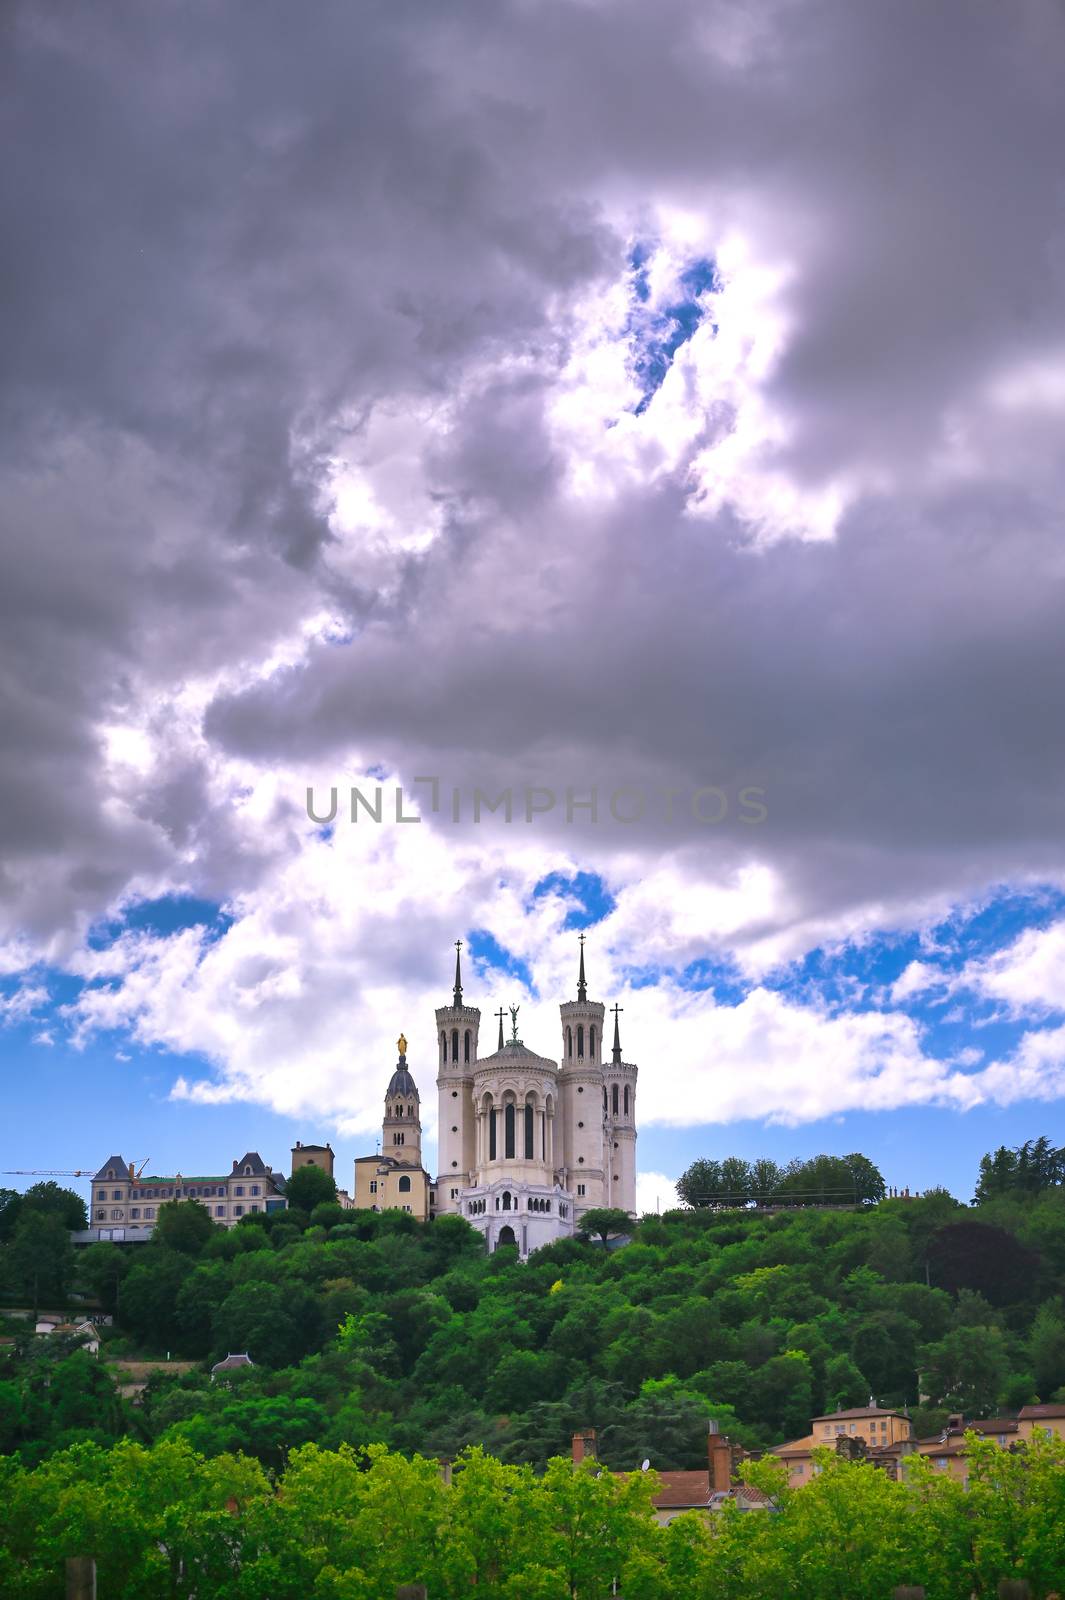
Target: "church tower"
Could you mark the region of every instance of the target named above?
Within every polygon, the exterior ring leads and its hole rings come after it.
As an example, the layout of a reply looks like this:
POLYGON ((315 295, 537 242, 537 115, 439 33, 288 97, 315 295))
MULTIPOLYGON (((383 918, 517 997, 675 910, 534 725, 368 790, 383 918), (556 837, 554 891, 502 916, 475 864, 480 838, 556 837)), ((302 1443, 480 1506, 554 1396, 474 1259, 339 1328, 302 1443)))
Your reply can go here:
POLYGON ((618 1019, 622 1008, 616 1004, 613 1008, 614 1022, 612 1058, 604 1069, 603 1108, 604 1112, 604 1155, 606 1168, 605 1201, 607 1205, 636 1213, 636 1145, 635 1100, 637 1069, 635 1065, 623 1062, 618 1019))
POLYGON ((559 1163, 564 1187, 573 1194, 576 1219, 587 1209, 606 1204, 608 1179, 606 1108, 602 1055, 605 1008, 602 1003, 588 999, 584 951, 585 935, 581 932, 577 1000, 561 1003, 562 1049, 559 1077, 562 1143, 559 1163))
POLYGON ((382 1126, 382 1154, 403 1166, 422 1167, 421 1147, 420 1097, 414 1080, 408 1068, 406 1054, 407 1040, 402 1034, 398 1041, 399 1057, 386 1091, 384 1119, 382 1126))
POLYGON ((461 966, 462 942, 457 940, 453 1004, 436 1009, 438 1064, 438 1159, 436 1193, 437 1213, 458 1212, 459 1191, 471 1184, 476 1166, 476 1124, 473 1099, 474 1076, 478 1058, 479 1009, 463 1004, 461 966))

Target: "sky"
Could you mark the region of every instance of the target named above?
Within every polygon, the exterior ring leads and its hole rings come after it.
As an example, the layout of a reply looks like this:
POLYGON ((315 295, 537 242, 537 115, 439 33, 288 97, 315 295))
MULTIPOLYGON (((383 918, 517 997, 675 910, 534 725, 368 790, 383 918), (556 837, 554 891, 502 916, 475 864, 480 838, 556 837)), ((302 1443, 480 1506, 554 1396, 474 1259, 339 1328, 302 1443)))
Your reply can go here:
POLYGON ((560 1001, 576 997, 577 931, 585 931, 590 994, 620 1011, 625 1058, 638 1063, 640 1205, 664 1207, 695 1156, 866 1152, 893 1185, 971 1193, 982 1152, 1044 1134, 1065 1144, 1065 551, 1060 520, 1065 480, 1065 17, 1049 0, 860 6, 849 0, 451 0, 177 3, 80 9, 16 0, 4 19, 5 246, 0 403, 0 1166, 15 1186, 122 1154, 158 1173, 228 1168, 250 1146, 283 1171, 294 1139, 332 1141, 342 1182, 373 1142, 402 1030, 434 1150, 435 1007, 449 1001, 456 939, 489 1046, 499 1005, 519 1004, 525 1041, 558 1058, 560 1001))

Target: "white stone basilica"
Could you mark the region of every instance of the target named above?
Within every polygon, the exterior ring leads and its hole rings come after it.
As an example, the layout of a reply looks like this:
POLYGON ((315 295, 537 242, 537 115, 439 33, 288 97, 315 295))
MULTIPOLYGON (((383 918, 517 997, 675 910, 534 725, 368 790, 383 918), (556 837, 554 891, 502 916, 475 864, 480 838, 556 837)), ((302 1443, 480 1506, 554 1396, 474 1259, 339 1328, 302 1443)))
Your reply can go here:
POLYGON ((459 1213, 484 1234, 490 1252, 502 1243, 516 1243, 523 1258, 538 1247, 573 1233, 583 1213, 595 1207, 616 1207, 635 1214, 635 1103, 637 1066, 622 1061, 618 1019, 619 1007, 615 1007, 611 1061, 603 1062, 605 1007, 587 997, 582 934, 577 999, 561 1003, 561 1063, 532 1051, 518 1036, 516 1007, 511 1008, 511 1038, 504 1042, 503 1009, 499 1010, 498 1048, 488 1056, 479 1055, 480 1009, 463 1004, 459 944, 457 948, 453 1004, 436 1010, 439 1061, 439 1147, 435 1214, 459 1213))

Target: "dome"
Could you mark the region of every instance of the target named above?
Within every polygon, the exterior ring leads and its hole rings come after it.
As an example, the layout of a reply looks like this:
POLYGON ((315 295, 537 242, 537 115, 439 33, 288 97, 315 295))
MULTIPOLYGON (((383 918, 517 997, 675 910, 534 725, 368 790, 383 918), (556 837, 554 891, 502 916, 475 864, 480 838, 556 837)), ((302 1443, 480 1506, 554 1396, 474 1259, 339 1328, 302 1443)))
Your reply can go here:
POLYGON ((419 1098, 417 1089, 414 1080, 407 1067, 405 1055, 401 1057, 387 1087, 386 1098, 405 1096, 419 1098))

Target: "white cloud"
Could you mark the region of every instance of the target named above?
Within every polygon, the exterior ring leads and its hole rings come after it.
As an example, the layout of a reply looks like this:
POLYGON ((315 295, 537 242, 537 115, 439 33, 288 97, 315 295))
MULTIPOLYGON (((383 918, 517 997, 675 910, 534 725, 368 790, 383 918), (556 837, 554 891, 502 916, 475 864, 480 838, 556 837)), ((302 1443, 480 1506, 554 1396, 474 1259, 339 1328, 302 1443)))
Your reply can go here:
POLYGON ((677 1208, 681 1203, 676 1191, 676 1180, 657 1172, 638 1170, 636 1188, 636 1209, 637 1215, 661 1212, 677 1208))

